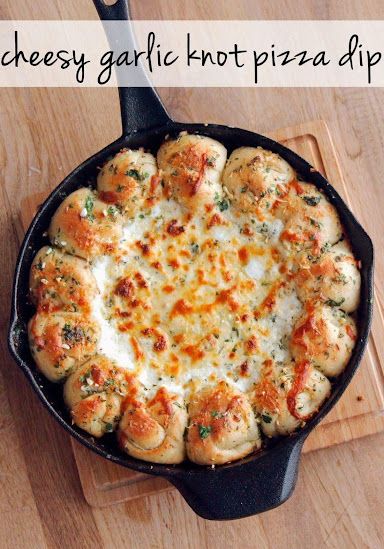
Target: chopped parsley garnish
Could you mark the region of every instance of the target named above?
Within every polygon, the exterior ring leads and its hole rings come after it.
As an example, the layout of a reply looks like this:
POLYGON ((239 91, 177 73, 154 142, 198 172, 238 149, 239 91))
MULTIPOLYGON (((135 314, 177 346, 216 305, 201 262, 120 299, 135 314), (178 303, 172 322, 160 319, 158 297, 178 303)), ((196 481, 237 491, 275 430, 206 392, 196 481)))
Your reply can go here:
POLYGON ((331 244, 328 242, 326 242, 321 248, 321 253, 325 253, 329 251, 331 247, 331 244))
POLYGON ((222 201, 217 202, 217 206, 218 206, 221 212, 222 212, 228 209, 229 207, 229 203, 226 199, 220 200, 222 201))
POLYGON ((191 249, 192 253, 197 254, 199 251, 199 245, 196 243, 192 243, 191 245, 191 249))
POLYGON ((87 217, 89 221, 93 222, 95 218, 93 213, 94 203, 93 199, 91 195, 88 195, 85 202, 85 208, 87 213, 87 217))
POLYGON ((212 428, 211 426, 207 426, 199 425, 199 434, 201 439, 203 439, 207 438, 210 434, 212 430, 212 428))
POLYGON ((65 340, 65 341, 75 343, 81 342, 84 338, 85 334, 84 335, 84 331, 81 327, 77 326, 72 327, 69 323, 65 323, 63 328, 62 331, 63 336, 65 340))
POLYGON ((104 388, 110 387, 114 386, 115 383, 115 379, 113 378, 107 378, 104 382, 104 388))
POLYGON ((108 216, 113 217, 115 217, 117 215, 118 211, 117 207, 113 206, 109 206, 107 210, 107 212, 108 216))
POLYGON ((336 301, 332 299, 328 299, 325 303, 327 305, 331 307, 339 307, 344 303, 345 299, 346 298, 342 298, 338 301, 336 301))
POLYGON ((269 415, 265 414, 262 414, 262 420, 266 423, 271 423, 272 419, 269 415))
POLYGON ((318 205, 321 199, 321 197, 320 196, 316 196, 314 197, 305 195, 301 197, 306 203, 308 205, 314 207, 318 205))
POLYGON ((311 218, 310 219, 310 224, 315 227, 319 229, 321 228, 321 224, 317 221, 311 218))
POLYGON ((126 175, 138 181, 143 181, 149 175, 146 173, 142 174, 141 175, 137 169, 130 169, 126 171, 125 174, 126 175))
POLYGON ((220 195, 217 192, 214 199, 217 206, 221 212, 222 212, 228 209, 229 207, 229 201, 224 198, 221 199, 220 195))
POLYGON ((222 418, 224 414, 223 414, 220 412, 216 410, 212 410, 211 413, 211 417, 214 418, 218 419, 222 418))
POLYGON ((264 222, 262 224, 257 227, 257 232, 259 232, 261 234, 267 234, 269 231, 268 225, 264 222))
POLYGON ((85 383, 89 377, 90 379, 91 377, 91 370, 88 371, 84 374, 79 377, 79 379, 81 383, 85 383))

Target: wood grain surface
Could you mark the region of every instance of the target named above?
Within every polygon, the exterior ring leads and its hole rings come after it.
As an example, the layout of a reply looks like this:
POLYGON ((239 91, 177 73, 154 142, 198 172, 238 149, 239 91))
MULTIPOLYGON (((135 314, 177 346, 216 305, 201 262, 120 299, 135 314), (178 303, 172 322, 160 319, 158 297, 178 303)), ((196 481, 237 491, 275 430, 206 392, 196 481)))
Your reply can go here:
MULTIPOLYGON (((304 456, 295 493, 284 506, 260 516, 227 523, 207 522, 197 517, 175 491, 104 509, 90 508, 83 498, 68 437, 41 406, 8 355, 5 340, 8 322, 11 280, 22 230, 20 222, 20 206, 22 199, 39 191, 47 193, 75 166, 119 135, 120 127, 116 89, 1 89, 0 94, 0 175, 1 183, 0 236, 2 243, 0 289, 1 302, 0 451, 0 547, 37 547, 212 548, 220 547, 285 549, 290 547, 383 548, 384 434, 377 435, 304 456)), ((384 257, 382 253, 384 192, 382 177, 384 170, 384 90, 372 89, 227 89, 160 90, 160 94, 174 118, 179 120, 215 122, 243 127, 263 133, 313 119, 324 119, 330 127, 347 185, 348 193, 354 196, 355 212, 376 243, 377 294, 384 303, 384 257)), ((337 1, 288 1, 168 0, 140 2, 133 0, 133 13, 138 18, 277 19, 380 19, 383 15, 382 0, 337 1)), ((2 0, 0 7, 0 19, 95 19, 96 15, 90 0, 2 0)))

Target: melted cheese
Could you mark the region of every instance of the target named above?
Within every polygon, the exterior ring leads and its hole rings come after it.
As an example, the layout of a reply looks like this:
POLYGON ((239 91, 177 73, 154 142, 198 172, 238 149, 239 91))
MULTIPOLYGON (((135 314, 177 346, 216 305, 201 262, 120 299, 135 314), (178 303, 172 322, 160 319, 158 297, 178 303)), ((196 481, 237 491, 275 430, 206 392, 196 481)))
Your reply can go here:
POLYGON ((231 207, 221 212, 213 210, 192 218, 180 205, 171 200, 163 199, 150 209, 144 210, 125 224, 117 256, 94 259, 92 268, 100 293, 93 303, 93 313, 101 326, 100 352, 117 361, 120 366, 135 372, 150 395, 162 385, 183 395, 211 381, 223 379, 243 391, 250 390, 259 379, 263 362, 271 357, 279 363, 291 359, 286 344, 294 323, 303 310, 292 282, 281 274, 286 258, 280 256, 277 244, 283 223, 271 217, 262 223, 248 215, 240 215, 231 207))

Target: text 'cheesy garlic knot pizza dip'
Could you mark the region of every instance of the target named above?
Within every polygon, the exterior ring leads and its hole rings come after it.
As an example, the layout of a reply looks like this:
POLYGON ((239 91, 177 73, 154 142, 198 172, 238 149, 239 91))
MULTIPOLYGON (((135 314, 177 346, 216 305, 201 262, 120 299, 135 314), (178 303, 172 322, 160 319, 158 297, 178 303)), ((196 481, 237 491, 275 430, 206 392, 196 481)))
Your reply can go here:
POLYGON ((175 139, 166 139, 155 156, 143 150, 122 150, 99 170, 96 190, 83 186, 65 198, 53 216, 48 233, 51 244, 38 251, 30 270, 30 296, 37 310, 29 324, 30 348, 37 366, 50 381, 64 381, 64 398, 75 424, 97 438, 115 431, 120 447, 134 458, 172 465, 188 458, 197 464, 222 464, 239 459, 261 448, 263 436, 289 435, 314 415, 331 392, 331 381, 347 366, 358 335, 354 315, 359 304, 360 288, 359 262, 355 259, 337 213, 324 194, 312 184, 302 181, 288 163, 276 154, 261 148, 241 147, 229 155, 222 144, 205 136, 182 133, 175 139))

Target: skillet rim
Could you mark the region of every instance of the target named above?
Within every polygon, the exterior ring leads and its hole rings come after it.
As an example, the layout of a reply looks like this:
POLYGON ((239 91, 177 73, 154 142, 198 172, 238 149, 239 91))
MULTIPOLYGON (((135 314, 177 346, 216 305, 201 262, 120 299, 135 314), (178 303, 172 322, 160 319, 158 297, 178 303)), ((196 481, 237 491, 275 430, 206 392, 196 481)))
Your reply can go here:
POLYGON ((176 134, 183 131, 208 135, 221 141, 221 134, 229 133, 258 142, 258 145, 278 153, 289 162, 300 175, 308 175, 306 179, 322 189, 339 214, 343 225, 349 224, 348 236, 354 248, 351 232, 355 232, 365 242, 364 275, 362 270, 362 295, 364 290, 366 302, 359 305, 359 336, 351 358, 346 368, 333 385, 331 395, 312 419, 308 421, 305 427, 287 437, 276 439, 271 446, 239 460, 216 468, 215 473, 249 464, 256 464, 259 458, 268 455, 273 462, 274 450, 303 444, 307 436, 334 406, 346 389, 360 364, 368 339, 372 317, 373 303, 373 245, 371 239, 332 185, 318 172, 311 171, 311 165, 301 157, 283 145, 256 132, 217 124, 194 124, 169 121, 165 124, 154 128, 131 132, 122 136, 91 156, 75 168, 52 191, 39 208, 28 229, 22 242, 16 264, 13 285, 10 326, 8 336, 8 345, 12 356, 29 381, 40 400, 62 427, 79 442, 96 453, 114 463, 145 473, 164 477, 171 481, 205 473, 213 470, 209 467, 199 466, 186 461, 179 465, 164 465, 141 461, 121 453, 117 455, 104 449, 91 437, 70 424, 70 421, 61 416, 41 388, 34 372, 34 363, 32 357, 30 365, 19 356, 17 348, 17 338, 21 336, 18 311, 25 306, 20 288, 21 284, 21 274, 32 238, 38 238, 37 232, 42 219, 48 218, 47 226, 51 218, 49 213, 52 203, 59 201, 71 191, 66 190, 73 182, 77 175, 102 157, 106 158, 134 140, 152 133, 158 136, 168 134, 176 134), (361 319, 362 308, 365 319, 361 319))

